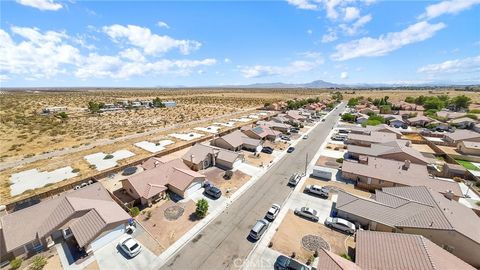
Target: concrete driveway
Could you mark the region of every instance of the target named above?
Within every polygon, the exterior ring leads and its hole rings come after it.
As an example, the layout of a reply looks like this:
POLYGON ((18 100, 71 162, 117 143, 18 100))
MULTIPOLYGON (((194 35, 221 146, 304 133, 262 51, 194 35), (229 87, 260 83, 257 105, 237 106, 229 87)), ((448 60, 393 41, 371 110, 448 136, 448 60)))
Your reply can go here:
POLYGON ((156 256, 149 250, 142 245, 142 250, 136 257, 132 258, 128 258, 120 249, 117 244, 118 244, 119 238, 118 240, 113 241, 94 253, 96 259, 100 269, 126 269, 139 270, 148 269, 156 256))
POLYGON ((319 223, 323 223, 326 218, 330 216, 331 209, 332 207, 333 201, 326 199, 321 198, 314 195, 306 194, 302 191, 293 193, 290 200, 288 206, 291 210, 295 210, 295 208, 306 207, 313 208, 318 212, 319 218, 319 223))
POLYGON ((209 212, 213 212, 216 208, 223 206, 222 205, 226 200, 225 194, 221 194, 223 195, 219 198, 218 199, 214 199, 208 196, 205 196, 203 193, 205 189, 203 188, 201 188, 193 193, 192 195, 191 193, 190 199, 194 201, 196 203, 198 200, 203 199, 207 200, 209 207, 209 212))

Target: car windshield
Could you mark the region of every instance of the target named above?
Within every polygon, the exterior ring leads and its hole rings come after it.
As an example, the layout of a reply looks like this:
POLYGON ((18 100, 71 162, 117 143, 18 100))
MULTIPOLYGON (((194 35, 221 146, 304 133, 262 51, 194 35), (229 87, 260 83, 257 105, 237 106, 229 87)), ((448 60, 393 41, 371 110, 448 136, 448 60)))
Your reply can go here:
POLYGON ((136 242, 134 245, 130 247, 131 252, 132 251, 138 248, 139 246, 136 242))

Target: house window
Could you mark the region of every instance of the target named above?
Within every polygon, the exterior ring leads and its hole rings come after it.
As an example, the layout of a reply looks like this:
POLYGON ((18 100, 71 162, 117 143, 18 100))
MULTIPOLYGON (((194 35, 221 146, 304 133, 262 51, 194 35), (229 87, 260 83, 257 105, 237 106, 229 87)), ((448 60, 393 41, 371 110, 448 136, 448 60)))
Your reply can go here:
POLYGON ((371 184, 372 180, 370 177, 368 177, 367 182, 367 184, 371 184))
POLYGON ((383 184, 384 182, 384 180, 379 180, 379 184, 383 184))

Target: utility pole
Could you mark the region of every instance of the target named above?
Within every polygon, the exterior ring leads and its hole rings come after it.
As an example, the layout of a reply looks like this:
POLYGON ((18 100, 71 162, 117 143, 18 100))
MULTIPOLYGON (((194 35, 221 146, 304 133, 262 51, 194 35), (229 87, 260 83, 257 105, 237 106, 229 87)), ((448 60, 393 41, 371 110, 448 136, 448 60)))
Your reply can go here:
POLYGON ((304 174, 306 177, 307 173, 308 159, 308 151, 306 154, 305 165, 305 169, 304 174))

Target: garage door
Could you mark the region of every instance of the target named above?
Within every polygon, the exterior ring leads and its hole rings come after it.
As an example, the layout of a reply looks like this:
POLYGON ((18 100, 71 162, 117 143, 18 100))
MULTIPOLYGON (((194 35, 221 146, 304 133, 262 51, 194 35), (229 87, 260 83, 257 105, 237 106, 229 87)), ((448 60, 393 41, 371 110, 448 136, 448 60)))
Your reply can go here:
POLYGON ((122 224, 111 231, 93 241, 91 244, 91 248, 94 252, 95 251, 99 249, 105 245, 111 242, 125 233, 125 226, 126 225, 122 224))
POLYGON ((243 160, 239 159, 235 161, 233 165, 233 169, 234 168, 241 164, 243 162, 241 161, 243 160))
POLYGON ((189 198, 191 194, 192 194, 201 189, 202 185, 200 182, 193 182, 186 190, 184 194, 184 198, 189 198))

